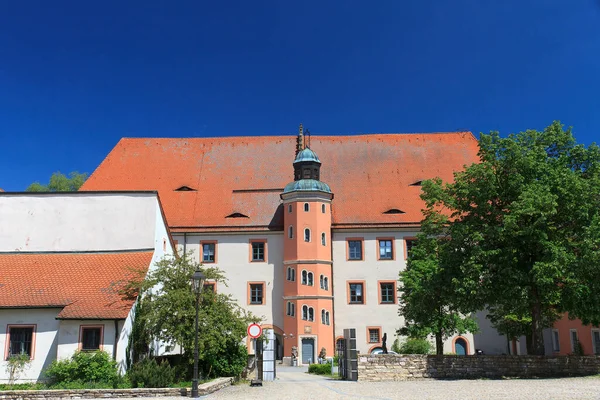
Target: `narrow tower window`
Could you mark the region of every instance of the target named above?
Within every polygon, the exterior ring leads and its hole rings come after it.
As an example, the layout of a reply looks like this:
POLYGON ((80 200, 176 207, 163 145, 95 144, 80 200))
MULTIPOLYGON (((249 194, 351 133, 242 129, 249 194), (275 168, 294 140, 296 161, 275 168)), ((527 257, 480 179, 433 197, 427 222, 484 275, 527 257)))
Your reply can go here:
POLYGON ((305 212, 309 212, 310 208, 309 203, 304 203, 304 210, 305 212))
POLYGON ((311 236, 310 229, 306 228, 304 231, 304 238, 305 242, 310 242, 311 240, 311 236))
POLYGON ((326 213, 326 205, 324 204, 323 203, 321 207, 322 213, 326 213))
POLYGON ((293 239, 293 226, 290 225, 288 229, 288 237, 291 239, 293 239))
POLYGON ((321 238, 321 242, 323 246, 326 246, 326 234, 324 233, 322 233, 321 238))
POLYGON ((288 213, 292 213, 292 204, 289 204, 288 207, 288 213))

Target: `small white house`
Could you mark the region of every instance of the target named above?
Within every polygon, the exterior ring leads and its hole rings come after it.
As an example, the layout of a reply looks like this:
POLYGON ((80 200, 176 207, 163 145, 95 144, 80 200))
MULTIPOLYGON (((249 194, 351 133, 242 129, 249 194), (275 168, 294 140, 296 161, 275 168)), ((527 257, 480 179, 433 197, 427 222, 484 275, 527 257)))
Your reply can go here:
POLYGON ((19 376, 19 381, 35 381, 43 379, 43 371, 53 360, 69 358, 77 350, 105 350, 118 362, 121 370, 125 369, 126 350, 130 333, 133 301, 122 299, 121 288, 139 271, 145 273, 162 257, 173 253, 172 240, 168 232, 158 195, 154 192, 78 192, 74 193, 0 193, 0 349, 3 353, 0 362, 0 383, 7 381, 6 360, 12 355, 25 353, 31 357, 31 365, 19 376))

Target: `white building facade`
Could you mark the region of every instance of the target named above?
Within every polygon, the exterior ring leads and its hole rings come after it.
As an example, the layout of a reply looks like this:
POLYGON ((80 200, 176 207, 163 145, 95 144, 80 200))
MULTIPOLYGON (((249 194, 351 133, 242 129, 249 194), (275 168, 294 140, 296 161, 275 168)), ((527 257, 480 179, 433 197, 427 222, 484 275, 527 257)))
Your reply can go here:
POLYGON ((131 324, 133 301, 122 299, 119 286, 131 278, 131 268, 146 272, 162 257, 173 254, 173 245, 156 192, 89 192, 85 193, 0 193, 0 305, 0 348, 3 352, 0 362, 0 383, 7 382, 6 360, 13 355, 26 354, 30 356, 30 364, 18 378, 19 382, 44 380, 43 370, 54 360, 70 358, 77 350, 104 350, 116 360, 121 370, 125 369, 126 352, 131 324))

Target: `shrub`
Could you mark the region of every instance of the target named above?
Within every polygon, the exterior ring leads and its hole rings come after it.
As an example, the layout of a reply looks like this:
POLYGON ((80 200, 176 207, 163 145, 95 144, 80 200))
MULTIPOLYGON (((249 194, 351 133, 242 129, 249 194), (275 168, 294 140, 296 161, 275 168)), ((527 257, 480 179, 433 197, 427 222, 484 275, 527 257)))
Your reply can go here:
POLYGON ((397 336, 393 343, 391 347, 391 350, 399 354, 401 354, 400 340, 397 336))
POLYGON ((430 354, 432 347, 431 343, 427 340, 423 339, 410 338, 400 345, 398 353, 403 354, 430 354))
POLYGON ((203 370, 203 374, 205 378, 214 377, 239 377, 247 366, 248 358, 248 352, 245 346, 233 340, 233 338, 228 338, 224 350, 216 349, 218 348, 206 350, 202 361, 204 366, 203 370))
POLYGON ((174 383, 175 379, 175 368, 171 367, 168 362, 163 361, 159 364, 155 359, 146 358, 141 361, 134 364, 129 371, 127 375, 131 383, 131 387, 158 388, 168 387, 174 383))
POLYGON ((60 361, 54 360, 44 373, 50 386, 59 386, 74 382, 81 384, 93 383, 106 386, 115 387, 122 384, 123 380, 118 373, 117 363, 112 359, 108 353, 100 351, 94 352, 76 352, 70 359, 60 361))
POLYGON ((11 355, 7 360, 6 367, 6 371, 9 377, 9 385, 13 385, 23 371, 29 367, 30 363, 30 356, 27 354, 11 355))
POLYGON ((310 364, 309 366, 308 373, 312 374, 321 375, 331 375, 332 371, 331 368, 331 364, 310 364))

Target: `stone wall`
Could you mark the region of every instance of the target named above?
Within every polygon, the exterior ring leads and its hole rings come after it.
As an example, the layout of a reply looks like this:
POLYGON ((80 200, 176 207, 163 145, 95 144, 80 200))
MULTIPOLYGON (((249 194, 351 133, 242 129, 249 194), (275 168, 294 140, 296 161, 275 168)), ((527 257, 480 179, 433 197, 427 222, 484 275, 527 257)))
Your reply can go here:
POLYGON ((527 378, 534 378, 580 376, 600 374, 600 356, 503 356, 481 355, 477 356, 397 355, 360 355, 358 362, 358 380, 363 381, 389 381, 431 379, 468 379, 514 377, 527 378))
MULTIPOLYGON (((90 389, 68 390, 26 390, 0 391, 0 399, 13 400, 29 400, 50 399, 54 400, 71 399, 114 398, 149 397, 162 397, 191 396, 191 388, 137 388, 135 389, 90 389)), ((218 378, 216 379, 199 385, 199 395, 202 396, 212 393, 233 383, 233 378, 218 378)))

